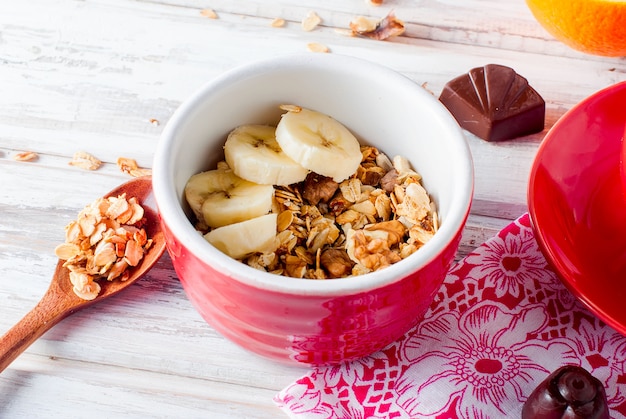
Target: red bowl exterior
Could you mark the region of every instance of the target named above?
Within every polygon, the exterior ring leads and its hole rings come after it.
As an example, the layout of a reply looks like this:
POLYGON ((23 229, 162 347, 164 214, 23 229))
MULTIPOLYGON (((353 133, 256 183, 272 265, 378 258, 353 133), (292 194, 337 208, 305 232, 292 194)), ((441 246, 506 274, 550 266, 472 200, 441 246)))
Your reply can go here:
POLYGON ((460 242, 462 230, 457 231, 456 236, 438 256, 417 272, 396 281, 388 285, 365 292, 337 297, 289 294, 253 287, 212 268, 179 243, 163 221, 163 226, 174 267, 189 299, 207 323, 228 339, 250 351, 279 362, 316 365, 334 364, 362 357, 381 349, 399 338, 419 322, 439 289, 454 258, 460 242))
POLYGON ((548 133, 539 149, 531 170, 528 194, 530 215, 537 240, 544 254, 571 292, 602 320, 620 332, 626 334, 626 228, 626 204, 620 171, 621 142, 626 121, 626 82, 622 82, 590 96, 564 115, 548 133))
POLYGON ((626 198, 626 120, 624 123, 624 132, 621 139, 621 143, 619 167, 621 177, 621 181, 622 191, 625 198, 626 198))
POLYGON ((189 299, 202 316, 216 331, 246 349, 277 361, 300 364, 333 364, 369 355, 402 336, 421 319, 439 289, 454 258, 471 205, 474 181, 471 152, 460 128, 452 116, 439 101, 408 78, 387 68, 367 61, 339 55, 301 54, 272 58, 236 68, 212 80, 178 108, 163 131, 153 166, 153 189, 174 267, 189 299), (190 176, 215 165, 223 156, 223 142, 227 133, 239 124, 279 121, 281 103, 296 103, 300 106, 323 110, 345 124, 364 143, 384 149, 388 156, 402 155, 418 167, 426 188, 437 203, 441 224, 436 236, 414 255, 386 269, 359 277, 320 281, 281 277, 253 269, 230 258, 206 242, 187 218, 189 212, 183 197, 184 187, 190 176), (328 89, 335 89, 339 94, 328 96, 328 89))

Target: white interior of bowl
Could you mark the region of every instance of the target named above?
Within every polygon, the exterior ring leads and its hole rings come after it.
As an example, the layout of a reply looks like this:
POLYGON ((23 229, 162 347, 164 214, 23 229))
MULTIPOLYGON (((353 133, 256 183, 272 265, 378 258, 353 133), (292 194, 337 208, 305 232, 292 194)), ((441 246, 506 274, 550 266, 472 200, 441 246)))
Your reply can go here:
POLYGON ((259 287, 298 294, 333 295, 364 291, 392 282, 432 260, 452 240, 465 218, 471 202, 473 187, 473 170, 470 151, 461 130, 455 120, 436 98, 409 79, 387 68, 358 59, 332 54, 308 54, 282 57, 249 64, 232 70, 209 82, 179 108, 166 125, 156 151, 153 172, 154 193, 161 215, 177 239, 200 258, 233 278, 259 287), (214 168, 216 163, 223 158, 222 148, 227 133, 237 126, 252 123, 276 123, 282 111, 277 107, 281 104, 294 104, 326 113, 346 125, 362 143, 376 146, 390 157, 401 155, 407 157, 422 176, 424 185, 437 203, 441 222, 440 229, 432 240, 410 257, 385 269, 359 277, 319 281, 283 277, 255 270, 226 256, 205 241, 188 220, 184 210, 183 189, 189 177, 198 172, 214 168))

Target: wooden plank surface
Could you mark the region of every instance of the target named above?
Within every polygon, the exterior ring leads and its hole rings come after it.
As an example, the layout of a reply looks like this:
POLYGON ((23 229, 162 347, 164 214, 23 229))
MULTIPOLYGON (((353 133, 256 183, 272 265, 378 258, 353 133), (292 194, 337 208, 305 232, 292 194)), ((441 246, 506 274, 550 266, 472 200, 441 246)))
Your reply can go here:
MULTIPOLYGON (((114 163, 121 156, 135 158, 142 167, 151 167, 154 150, 163 127, 178 105, 196 89, 222 72, 249 61, 283 54, 306 53, 307 42, 327 44, 333 54, 344 54, 380 62, 402 73, 438 96, 446 81, 475 67, 495 62, 511 66, 528 79, 547 101, 546 131, 510 142, 487 143, 467 133, 476 168, 475 200, 459 254, 463 256, 526 210, 526 186, 531 163, 543 136, 565 111, 593 92, 625 79, 625 59, 593 57, 573 51, 551 38, 535 21, 523 2, 494 0, 388 1, 376 8, 361 0, 276 1, 184 0, 145 1, 11 0, 0 3, 0 318, 0 330, 6 330, 36 304, 46 288, 55 265, 53 249, 63 238, 63 228, 84 205, 127 179, 114 163), (382 42, 347 36, 341 32, 356 15, 382 17, 391 10, 408 25, 405 36, 382 42), (106 163, 100 170, 91 173, 66 164, 78 150, 88 151, 106 163), (303 32, 299 23, 310 9, 322 16, 322 26, 311 32, 303 32), (17 151, 34 150, 41 156, 33 163, 12 160, 17 151), (288 20, 284 28, 274 28, 269 24, 276 16, 288 20), (208 19, 199 12, 206 7, 216 10, 218 19, 208 19)), ((251 355, 222 338, 199 317, 186 298, 166 255, 148 277, 119 297, 68 318, 43 337, 0 376, 0 417, 141 417, 231 417, 274 418, 283 415, 272 405, 271 396, 307 370, 275 364, 251 355)))

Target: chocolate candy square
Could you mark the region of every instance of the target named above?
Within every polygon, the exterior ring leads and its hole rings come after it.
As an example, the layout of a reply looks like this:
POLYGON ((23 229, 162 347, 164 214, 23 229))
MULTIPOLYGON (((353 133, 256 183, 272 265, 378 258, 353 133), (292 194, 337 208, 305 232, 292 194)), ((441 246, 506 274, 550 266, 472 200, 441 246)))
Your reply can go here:
POLYGON ((439 99, 449 110, 456 119, 460 126, 486 141, 498 141, 510 139, 542 131, 545 123, 545 103, 542 97, 531 87, 526 79, 518 74, 511 68, 501 65, 489 64, 483 67, 474 68, 467 73, 452 80, 445 85, 439 99))

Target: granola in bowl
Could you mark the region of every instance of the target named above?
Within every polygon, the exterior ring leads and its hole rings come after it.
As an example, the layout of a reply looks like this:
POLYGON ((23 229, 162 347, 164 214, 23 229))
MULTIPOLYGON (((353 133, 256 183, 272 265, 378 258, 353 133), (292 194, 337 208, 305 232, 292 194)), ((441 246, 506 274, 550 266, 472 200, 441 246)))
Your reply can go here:
MULTIPOLYGON (((270 149, 271 155, 287 153, 281 147, 281 121, 278 126, 241 126, 232 131, 225 145, 226 161, 218 162, 217 169, 194 175, 186 186, 186 199, 194 211, 196 228, 209 241, 225 253, 254 268, 289 277, 313 279, 327 279, 361 275, 382 269, 411 255, 432 238, 438 228, 438 217, 435 204, 422 184, 420 175, 405 157, 397 156, 391 159, 376 147, 357 144, 349 153, 356 154, 356 164, 349 170, 317 169, 306 168, 286 177, 282 168, 277 176, 267 177, 269 170, 265 170, 261 179, 256 171, 250 168, 251 164, 264 164, 260 149, 270 149), (238 200, 246 200, 245 213, 238 217, 239 207, 234 207, 238 200), (233 145, 231 141, 245 142, 252 152, 242 151, 241 144, 233 145), (227 214, 218 220, 217 211, 223 211, 227 214), (249 212, 258 207, 258 213, 249 212), (320 170, 330 170, 323 175, 320 170)), ((307 135, 312 131, 326 143, 323 148, 338 148, 337 154, 343 152, 343 130, 339 135, 318 126, 299 135, 307 135)), ((280 108, 301 117, 304 110, 291 104, 280 108)), ((293 160, 284 165, 298 164, 303 159, 292 151, 293 160)), ((319 124, 340 124, 329 116, 319 124)))

